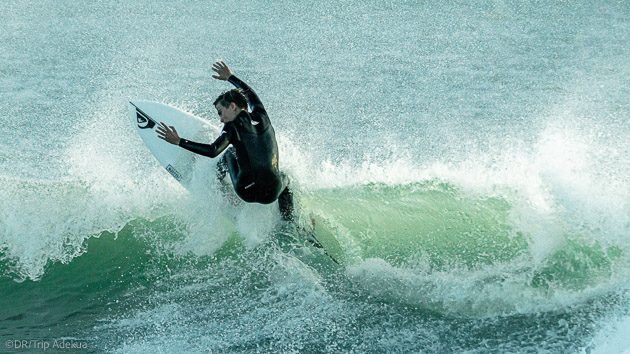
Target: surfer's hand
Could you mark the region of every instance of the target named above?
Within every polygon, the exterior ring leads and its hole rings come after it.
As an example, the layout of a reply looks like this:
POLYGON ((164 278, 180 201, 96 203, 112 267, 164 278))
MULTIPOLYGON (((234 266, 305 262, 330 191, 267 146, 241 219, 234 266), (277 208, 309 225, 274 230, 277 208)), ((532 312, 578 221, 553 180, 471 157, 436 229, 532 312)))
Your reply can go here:
POLYGON ((228 66, 222 61, 218 61, 214 63, 212 70, 218 74, 219 75, 212 75, 213 78, 225 81, 228 80, 232 73, 228 66))
POLYGON ((167 141, 167 142, 178 146, 181 140, 174 126, 167 126, 164 122, 160 122, 161 126, 158 126, 156 130, 160 139, 167 141))

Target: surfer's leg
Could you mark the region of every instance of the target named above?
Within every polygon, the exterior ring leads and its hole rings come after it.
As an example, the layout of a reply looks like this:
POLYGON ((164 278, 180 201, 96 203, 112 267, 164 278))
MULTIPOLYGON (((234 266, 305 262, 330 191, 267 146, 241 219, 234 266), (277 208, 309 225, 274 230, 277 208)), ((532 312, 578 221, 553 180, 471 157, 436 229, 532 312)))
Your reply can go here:
POLYGON ((219 182, 219 189, 224 197, 228 198, 228 200, 232 200, 229 197, 231 193, 230 188, 231 187, 227 181, 225 181, 225 177, 228 171, 228 167, 226 158, 227 152, 222 155, 217 163, 216 170, 216 175, 219 182))
POLYGON ((239 168, 238 161, 233 148, 231 147, 225 151, 224 156, 225 163, 227 167, 227 171, 229 172, 232 183, 235 188, 236 188, 238 181, 239 172, 239 168))
POLYGON ((237 197, 235 196, 232 190, 238 195, 236 188, 238 181, 239 169, 236 156, 232 147, 231 147, 225 151, 225 152, 217 164, 216 174, 219 181, 219 188, 224 197, 234 206, 239 205, 242 201, 237 197), (228 171, 230 175, 231 185, 224 178, 228 171))
POLYGON ((281 193, 278 198, 278 203, 281 215, 284 220, 290 221, 294 219, 294 203, 293 194, 288 185, 289 183, 289 179, 285 174, 281 173, 283 184, 284 189, 281 193))
POLYGON ((231 148, 225 153, 225 157, 228 169, 234 190, 238 197, 244 201, 249 203, 256 202, 254 193, 256 189, 251 188, 254 184, 247 181, 241 181, 240 179, 241 175, 237 157, 233 148, 231 148))
POLYGON ((283 192, 282 192, 278 198, 278 203, 281 215, 283 219, 289 221, 293 220, 294 216, 293 194, 287 186, 283 192))
POLYGON ((227 159, 226 156, 228 152, 226 151, 221 157, 217 163, 216 169, 216 173, 217 177, 219 180, 223 180, 225 177, 228 171, 227 159))

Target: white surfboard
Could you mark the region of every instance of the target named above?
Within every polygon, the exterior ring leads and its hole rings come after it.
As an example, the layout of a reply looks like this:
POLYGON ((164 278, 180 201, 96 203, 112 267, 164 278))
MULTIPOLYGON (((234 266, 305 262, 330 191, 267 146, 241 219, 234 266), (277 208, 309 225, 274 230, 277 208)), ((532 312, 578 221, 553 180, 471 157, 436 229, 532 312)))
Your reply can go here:
POLYGON ((169 126, 175 126, 180 136, 190 140, 211 143, 218 135, 220 131, 217 127, 212 126, 209 122, 174 107, 159 103, 147 101, 131 101, 129 105, 130 118, 143 141, 162 166, 178 181, 188 189, 194 170, 195 154, 178 146, 170 144, 158 137, 156 129, 162 121, 169 126))

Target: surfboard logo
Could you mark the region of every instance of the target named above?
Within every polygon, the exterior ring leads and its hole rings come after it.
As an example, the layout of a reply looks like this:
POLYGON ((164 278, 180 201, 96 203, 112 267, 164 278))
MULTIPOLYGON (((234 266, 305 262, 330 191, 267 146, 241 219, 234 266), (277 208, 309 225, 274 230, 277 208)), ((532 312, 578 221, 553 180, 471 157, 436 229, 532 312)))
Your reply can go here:
POLYGON ((182 179, 182 178, 181 174, 170 164, 166 166, 166 170, 178 181, 181 181, 182 179))
POLYGON ((154 121, 142 112, 141 111, 137 109, 136 111, 137 117, 138 128, 143 129, 152 129, 156 124, 156 122, 154 121))

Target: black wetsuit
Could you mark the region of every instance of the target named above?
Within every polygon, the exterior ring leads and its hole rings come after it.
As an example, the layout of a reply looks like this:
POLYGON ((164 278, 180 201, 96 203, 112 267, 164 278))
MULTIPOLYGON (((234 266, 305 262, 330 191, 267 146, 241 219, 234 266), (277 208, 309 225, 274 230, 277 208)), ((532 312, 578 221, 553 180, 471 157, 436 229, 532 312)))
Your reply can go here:
MULTIPOLYGON (((287 203, 287 197, 291 197, 287 187, 288 181, 285 175, 278 170, 278 149, 274 130, 263 105, 253 89, 233 75, 227 80, 241 90, 251 108, 251 113, 245 110, 238 114, 234 121, 225 123, 220 135, 212 144, 203 144, 181 139, 179 146, 195 153, 214 158, 226 149, 231 144, 234 148, 227 149, 222 161, 227 167, 236 193, 243 201, 270 204, 280 197, 280 203, 287 203)), ((280 205, 281 210, 286 219, 286 208, 292 206, 280 205)))

